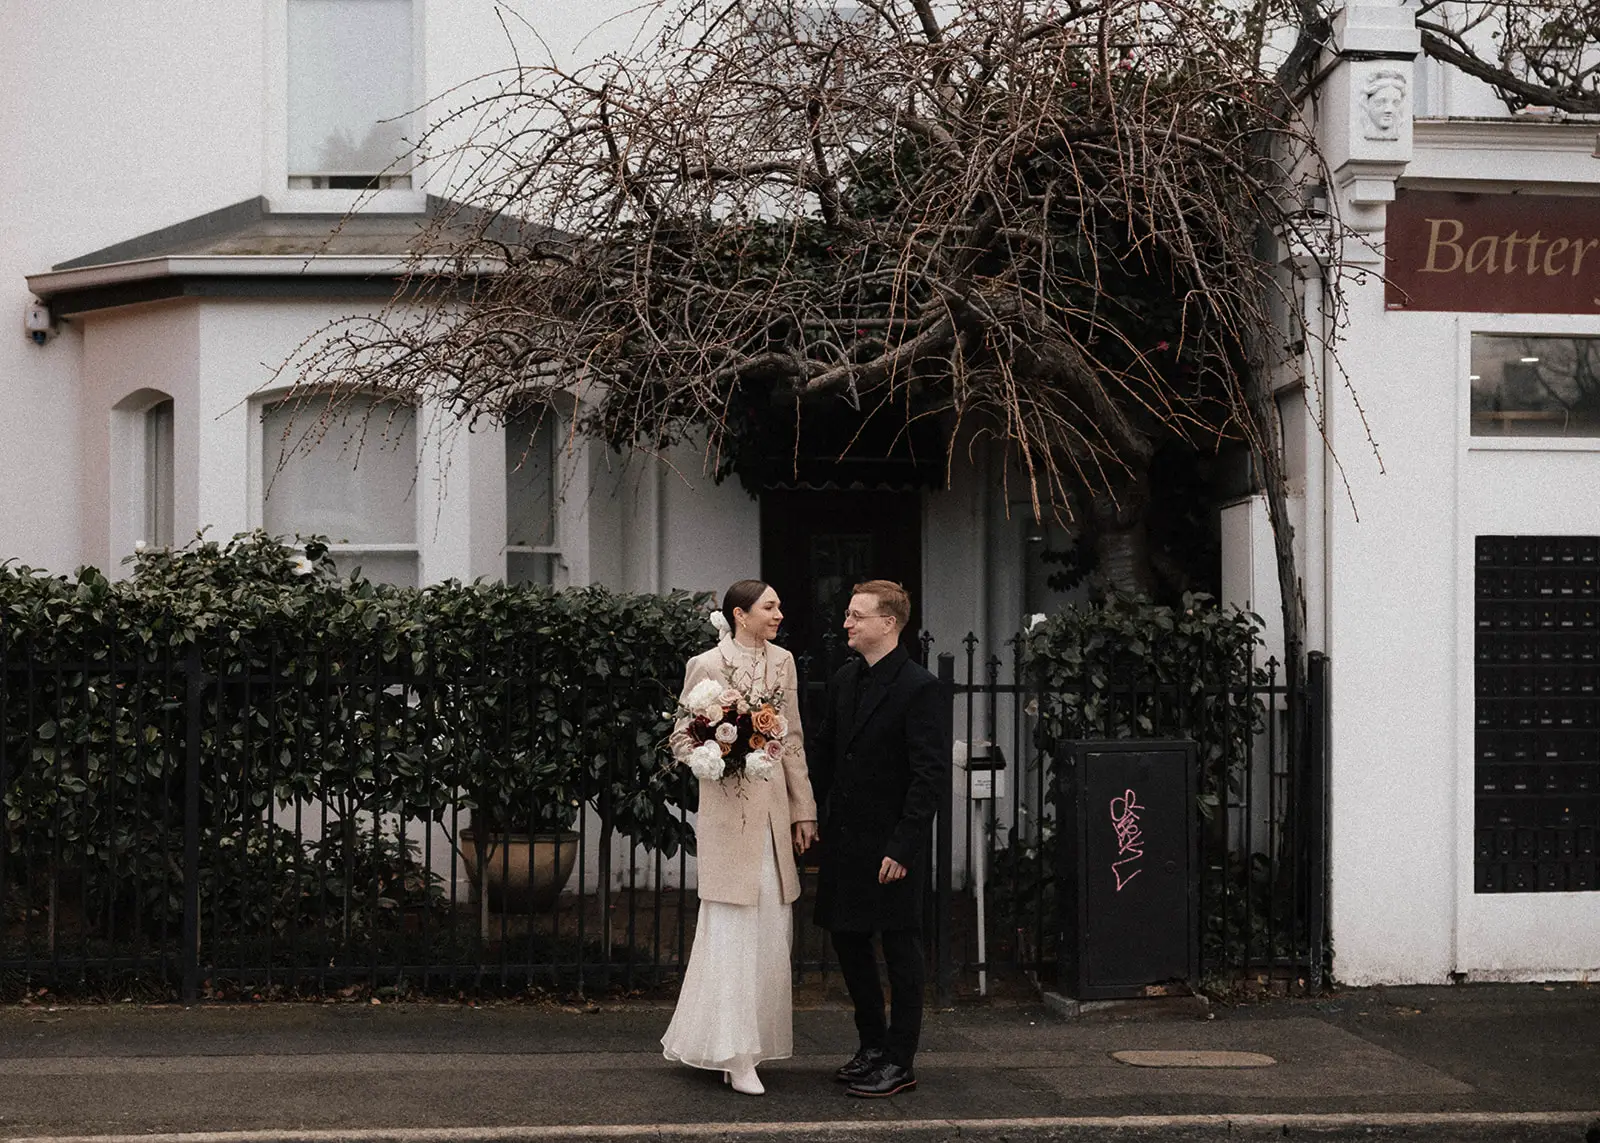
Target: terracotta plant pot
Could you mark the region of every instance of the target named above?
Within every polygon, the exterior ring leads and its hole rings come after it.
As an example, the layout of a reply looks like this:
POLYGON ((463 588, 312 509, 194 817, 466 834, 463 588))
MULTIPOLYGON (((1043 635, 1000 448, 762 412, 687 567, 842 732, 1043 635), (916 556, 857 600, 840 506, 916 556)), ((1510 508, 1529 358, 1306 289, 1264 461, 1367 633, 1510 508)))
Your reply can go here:
MULTIPOLYGON (((486 864, 488 905, 492 911, 506 913, 527 913, 550 908, 570 878, 576 865, 579 835, 573 831, 534 834, 488 835, 483 842, 483 856, 486 864)), ((472 898, 476 901, 480 884, 475 834, 471 829, 462 831, 462 854, 471 886, 472 898)))

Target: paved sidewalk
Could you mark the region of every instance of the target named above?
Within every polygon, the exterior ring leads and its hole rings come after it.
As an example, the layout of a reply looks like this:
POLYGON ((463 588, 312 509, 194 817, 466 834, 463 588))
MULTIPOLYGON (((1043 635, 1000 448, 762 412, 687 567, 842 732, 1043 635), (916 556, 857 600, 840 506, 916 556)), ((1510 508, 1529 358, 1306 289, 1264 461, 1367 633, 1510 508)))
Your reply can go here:
POLYGON ((1213 1008, 1208 1017, 1144 1009, 1061 1019, 1040 1006, 969 1007, 929 1013, 917 1090, 886 1101, 848 1099, 828 1075, 855 1045, 849 1013, 832 1001, 796 1012, 795 1058, 762 1067, 766 1097, 739 1097, 713 1074, 667 1064, 658 1052, 669 1009, 632 1003, 575 1008, 530 1005, 298 1004, 180 1007, 14 1007, 0 1010, 0 1141, 161 1133, 265 1143, 323 1140, 412 1143, 513 1143, 526 1139, 1120 1139, 1207 1140, 1263 1137, 1583 1140, 1600 1116, 1600 987, 1519 985, 1346 991, 1330 999, 1213 1008), (1134 1059, 1187 1066, 1133 1066, 1114 1052, 1188 1053, 1134 1059), (1219 1057, 1213 1053, 1253 1053, 1271 1060, 1219 1057))

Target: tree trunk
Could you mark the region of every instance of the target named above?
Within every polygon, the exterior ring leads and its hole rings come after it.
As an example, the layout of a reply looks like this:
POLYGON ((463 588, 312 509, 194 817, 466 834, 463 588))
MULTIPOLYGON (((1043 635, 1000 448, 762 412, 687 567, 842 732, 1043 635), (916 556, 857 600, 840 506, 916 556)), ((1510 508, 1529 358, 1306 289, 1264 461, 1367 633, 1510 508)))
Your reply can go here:
POLYGON ((1108 492, 1097 495, 1092 502, 1089 513, 1099 576, 1106 590, 1153 597, 1156 586, 1156 576, 1152 565, 1147 524, 1150 496, 1148 471, 1140 471, 1124 486, 1118 489, 1115 501, 1108 492))

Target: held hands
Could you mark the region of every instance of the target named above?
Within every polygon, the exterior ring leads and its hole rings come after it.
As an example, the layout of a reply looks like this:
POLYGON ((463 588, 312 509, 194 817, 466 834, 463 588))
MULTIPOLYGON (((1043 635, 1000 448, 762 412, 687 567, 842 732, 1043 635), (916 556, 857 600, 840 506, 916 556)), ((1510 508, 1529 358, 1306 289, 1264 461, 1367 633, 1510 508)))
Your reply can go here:
POLYGON ((813 844, 820 838, 815 821, 801 821, 793 823, 792 828, 793 845, 797 855, 803 854, 813 844))
POLYGON ((883 859, 879 872, 878 880, 880 884, 887 884, 904 878, 907 874, 907 868, 886 855, 883 859))

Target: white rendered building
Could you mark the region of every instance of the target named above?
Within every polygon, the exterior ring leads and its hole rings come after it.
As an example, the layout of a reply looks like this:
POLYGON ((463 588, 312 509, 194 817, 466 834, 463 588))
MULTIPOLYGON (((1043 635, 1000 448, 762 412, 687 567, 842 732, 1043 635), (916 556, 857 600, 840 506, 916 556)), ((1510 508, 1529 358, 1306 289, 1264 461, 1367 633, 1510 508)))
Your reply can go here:
MULTIPOLYGON (((279 366, 323 325, 388 299, 398 259, 447 188, 446 172, 395 164, 429 117, 428 98, 459 102, 484 75, 545 48, 485 0, 175 0, 169 3, 0 8, 0 108, 8 148, 0 245, 0 309, 11 306, 14 335, 0 340, 0 556, 62 572, 85 563, 116 570, 137 541, 180 544, 202 527, 218 538, 255 526, 332 535, 343 558, 395 582, 505 577, 642 590, 709 589, 825 551, 784 595, 822 608, 855 575, 890 573, 913 586, 939 652, 972 630, 992 649, 1050 601, 1027 539, 1027 510, 984 455, 956 467, 948 489, 876 472, 857 487, 779 488, 755 498, 733 481, 716 484, 692 449, 655 462, 549 434, 531 454, 499 428, 465 433, 433 409, 395 409, 369 421, 357 466, 352 433, 331 432, 316 457, 276 471, 286 424, 279 366)), ((1479 606, 1478 537, 1600 537, 1600 420, 1558 414, 1527 369, 1599 345, 1600 205, 1593 126, 1509 115, 1486 87, 1421 59, 1405 8, 1375 3, 1344 14, 1316 111, 1340 209, 1372 243, 1350 252, 1338 364, 1306 338, 1308 384, 1280 398, 1311 646, 1332 658, 1332 919, 1336 976, 1353 983, 1582 975, 1600 969, 1600 894, 1593 887, 1597 755, 1581 758, 1584 726, 1539 726, 1538 693, 1478 695, 1479 686, 1518 687, 1514 647, 1482 644, 1478 622, 1521 622, 1479 606), (1496 753, 1545 749, 1567 750, 1548 765, 1496 753)), ((1223 510, 1225 593, 1272 621, 1278 606, 1264 511, 1253 498, 1223 510)), ((526 13, 551 51, 575 57, 628 43, 623 21, 592 30, 608 6, 536 5, 526 13)), ((1520 572, 1563 571, 1584 565, 1484 540, 1516 601, 1520 572)), ((1565 660, 1557 718, 1594 718, 1592 661, 1565 660)), ((1326 290, 1319 281, 1304 298, 1306 327, 1322 330, 1326 290)), ((1575 611, 1574 646, 1597 636, 1575 611)))

